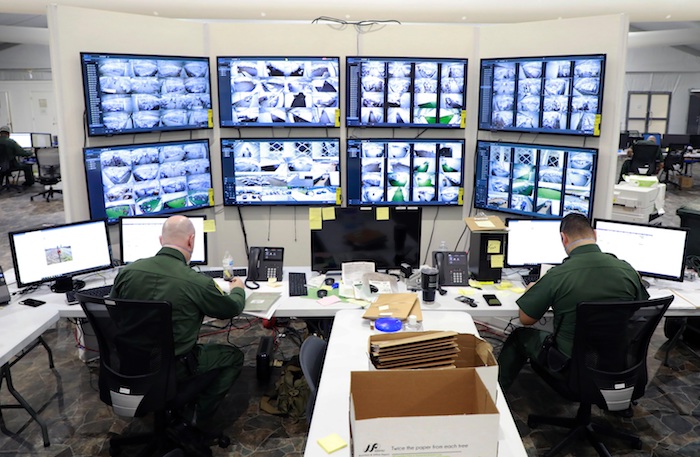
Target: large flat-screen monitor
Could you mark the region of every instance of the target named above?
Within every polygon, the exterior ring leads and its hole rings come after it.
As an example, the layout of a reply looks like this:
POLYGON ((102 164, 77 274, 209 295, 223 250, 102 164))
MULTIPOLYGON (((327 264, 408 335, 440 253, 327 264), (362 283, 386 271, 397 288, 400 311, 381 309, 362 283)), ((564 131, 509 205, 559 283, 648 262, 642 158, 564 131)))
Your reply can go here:
MULTIPOLYGON (((169 216, 139 217, 123 217, 119 219, 120 246, 121 262, 130 263, 140 259, 154 256, 161 248, 160 239, 163 224, 169 216)), ((207 216, 191 216, 187 218, 193 223, 195 230, 195 236, 194 249, 191 255, 190 264, 207 265, 207 246, 204 225, 207 216)))
POLYGON ((434 128, 464 128, 466 98, 467 60, 455 58, 347 57, 347 75, 346 122, 348 127, 411 127, 434 128))
POLYGON ((52 147, 52 137, 50 133, 31 133, 31 139, 32 147, 37 148, 48 148, 52 147))
POLYGON ((340 151, 338 138, 285 138, 243 139, 221 139, 222 169, 224 205, 310 205, 339 204, 340 174, 340 151))
POLYGON ((478 128, 482 130, 542 133, 555 133, 571 135, 599 136, 600 118, 602 110, 604 74, 606 55, 572 55, 566 56, 481 59, 478 128))
POLYGON ((428 139, 349 139, 347 149, 347 205, 461 205, 463 184, 464 139, 446 139, 442 140, 428 139))
POLYGON ((597 237, 597 243, 602 251, 614 254, 617 257, 630 263, 641 275, 675 281, 683 281, 686 255, 688 228, 666 227, 626 222, 598 219, 594 219, 594 227, 597 237))
POLYGON ((334 220, 324 220, 321 230, 311 230, 311 260, 312 270, 321 272, 340 271, 342 263, 356 261, 373 261, 377 270, 398 269, 403 262, 417 268, 420 264, 421 226, 421 208, 407 209, 389 208, 389 219, 378 218, 376 209, 344 208, 336 208, 334 220))
POLYGON ((285 127, 339 127, 339 57, 263 57, 240 56, 236 57, 217 57, 220 127, 258 127, 262 126, 285 127))
POLYGON ((690 145, 690 135, 686 134, 663 134, 660 145, 663 148, 668 148, 673 145, 682 146, 686 146, 690 145))
POLYGON ((209 57, 199 57, 95 53, 81 53, 88 136, 94 136, 138 133, 145 132, 201 129, 211 128, 211 101, 209 57))
POLYGON ((561 219, 513 219, 509 218, 505 220, 508 228, 505 263, 510 267, 534 267, 544 264, 561 264, 567 255, 562 243, 560 232, 561 219))
POLYGON ((10 139, 14 140, 19 146, 25 149, 30 149, 33 147, 32 142, 32 134, 30 133, 18 132, 10 133, 10 139))
POLYGON ((481 209, 498 211, 530 217, 543 218, 560 218, 571 212, 581 213, 590 218, 592 214, 598 149, 499 142, 477 141, 475 175, 474 206, 481 209))
POLYGON ((91 218, 96 219, 107 218, 110 223, 116 223, 119 217, 170 213, 213 206, 209 148, 208 139, 109 146, 84 148, 84 161, 91 218))
POLYGON ((73 276, 111 268, 112 260, 107 223, 103 220, 94 220, 12 232, 8 234, 18 288, 46 282, 54 282, 52 290, 59 293, 82 287, 82 281, 73 281, 73 276))

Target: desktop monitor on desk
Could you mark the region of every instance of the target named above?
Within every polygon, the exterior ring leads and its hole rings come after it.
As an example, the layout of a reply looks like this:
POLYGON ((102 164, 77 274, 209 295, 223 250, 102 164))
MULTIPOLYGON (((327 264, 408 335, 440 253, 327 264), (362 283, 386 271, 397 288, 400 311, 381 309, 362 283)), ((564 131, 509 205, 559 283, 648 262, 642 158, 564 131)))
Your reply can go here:
POLYGON ((663 148, 670 148, 674 145, 682 145, 684 150, 690 143, 690 135, 684 134, 664 134, 661 141, 660 146, 663 148))
MULTIPOLYGON (((160 238, 163 224, 169 216, 162 216, 158 217, 123 217, 119 219, 120 231, 120 244, 121 262, 130 263, 140 259, 153 256, 161 249, 160 238)), ((204 230, 205 216, 187 216, 193 224, 195 229, 195 236, 194 249, 191 256, 190 264, 207 265, 207 245, 204 230)))
POLYGON ((52 148, 52 137, 50 133, 31 133, 31 142, 33 148, 52 148))
POLYGON ((686 255, 688 229, 676 227, 666 227, 608 220, 596 219, 594 225, 597 237, 597 243, 602 251, 613 254, 620 259, 625 260, 643 276, 651 277, 676 281, 683 281, 686 255))
POLYGON ((32 133, 24 133, 14 132, 9 134, 11 139, 18 143, 18 145, 24 149, 30 149, 33 147, 32 142, 32 133))
POLYGON ((506 264, 510 267, 526 267, 538 269, 541 264, 561 264, 567 255, 562 243, 560 233, 560 219, 553 220, 549 219, 507 219, 508 235, 506 243, 506 264))
POLYGON ((46 282, 53 282, 52 291, 60 293, 83 287, 83 282, 71 278, 76 275, 108 269, 112 267, 112 259, 106 220, 94 220, 13 232, 9 233, 10 245, 17 283, 19 288, 46 282))

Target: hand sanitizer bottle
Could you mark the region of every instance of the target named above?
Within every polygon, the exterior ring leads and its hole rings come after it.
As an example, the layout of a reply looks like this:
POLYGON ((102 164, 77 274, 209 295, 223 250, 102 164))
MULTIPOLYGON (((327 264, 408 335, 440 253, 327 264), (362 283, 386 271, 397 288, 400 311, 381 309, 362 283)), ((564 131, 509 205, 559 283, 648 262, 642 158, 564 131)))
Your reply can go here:
POLYGON ((449 249, 447 245, 447 242, 443 240, 444 241, 441 241, 439 246, 438 251, 444 251, 442 252, 449 251, 449 249))
POLYGON ((226 251, 222 261, 223 274, 223 278, 228 281, 231 281, 233 278, 234 262, 232 257, 228 251, 226 251))

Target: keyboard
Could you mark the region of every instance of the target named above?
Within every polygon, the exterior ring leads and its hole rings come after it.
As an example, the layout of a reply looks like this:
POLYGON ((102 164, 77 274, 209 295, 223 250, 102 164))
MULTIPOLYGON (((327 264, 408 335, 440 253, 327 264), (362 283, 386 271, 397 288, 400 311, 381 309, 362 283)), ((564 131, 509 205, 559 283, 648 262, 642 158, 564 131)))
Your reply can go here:
POLYGON ((288 274, 289 290, 289 296, 307 296, 308 292, 306 285, 306 273, 291 272, 288 274))
POLYGON ((537 281, 539 278, 539 274, 525 274, 527 275, 522 275, 522 280, 526 286, 533 282, 537 281))
MULTIPOLYGON (((200 270, 199 272, 209 277, 214 278, 223 278, 223 270, 200 270)), ((233 275, 236 277, 245 277, 247 272, 246 268, 233 269, 233 275)))
POLYGON ((70 305, 78 304, 78 301, 75 295, 76 292, 79 292, 83 294, 101 298, 102 297, 108 296, 112 288, 112 284, 107 286, 103 286, 75 291, 70 291, 66 292, 66 302, 70 305))

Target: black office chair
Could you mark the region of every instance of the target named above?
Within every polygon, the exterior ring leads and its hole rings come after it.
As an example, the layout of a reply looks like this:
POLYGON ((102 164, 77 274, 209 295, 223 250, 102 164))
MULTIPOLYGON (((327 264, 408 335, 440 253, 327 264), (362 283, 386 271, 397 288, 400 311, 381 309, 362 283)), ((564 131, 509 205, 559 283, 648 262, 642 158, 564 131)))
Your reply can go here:
MULTIPOLYGON (((118 455, 124 446, 147 444, 137 455, 150 457, 156 449, 162 452, 172 450, 173 442, 186 450, 188 455, 211 456, 209 444, 179 413, 220 374, 215 370, 178 382, 176 378, 176 362, 172 331, 171 304, 163 301, 141 301, 104 298, 75 293, 96 335, 100 353, 99 390, 101 400, 111 407, 118 416, 139 417, 154 413, 154 428, 152 433, 112 437, 110 441, 110 455, 118 455)), ((229 444, 223 436, 218 444, 223 447, 229 444)))
POLYGON ((670 147, 668 152, 664 160, 664 167, 662 173, 664 176, 662 183, 675 185, 676 187, 681 188, 677 178, 682 174, 682 170, 684 165, 684 150, 672 148, 670 147), (671 180, 674 176, 676 180, 671 180))
POLYGON ((20 193, 22 189, 20 186, 12 183, 12 174, 16 171, 16 167, 13 166, 14 162, 14 155, 7 148, 0 144, 0 192, 7 190, 15 190, 20 193))
POLYGON ((303 373, 310 390, 310 394, 306 406, 306 414, 307 420, 310 424, 313 411, 317 391, 320 379, 325 354, 327 346, 327 342, 315 335, 310 335, 302 344, 299 354, 299 360, 301 367, 303 373))
POLYGON ((637 143, 632 146, 633 155, 631 159, 630 170, 631 173, 639 175, 646 175, 648 176, 656 174, 659 151, 659 146, 655 144, 641 144, 637 143))
POLYGON ((566 376, 558 376, 539 364, 536 360, 531 360, 532 369, 561 395, 568 400, 580 403, 576 418, 566 418, 532 415, 528 416, 528 425, 533 428, 541 424, 567 427, 571 430, 565 439, 551 449, 545 456, 555 456, 577 437, 586 437, 600 456, 611 456, 596 434, 607 435, 628 441, 634 448, 641 449, 642 443, 639 437, 611 427, 591 422, 592 404, 609 411, 626 411, 632 402, 644 394, 647 381, 647 352, 650 339, 662 317, 675 297, 671 296, 662 298, 643 301, 599 302, 582 302, 576 308, 576 326, 572 356, 566 376))
POLYGON ((39 148, 35 151, 38 170, 38 179, 39 183, 45 186, 50 186, 47 190, 38 193, 30 197, 31 202, 34 197, 40 196, 44 197, 47 202, 58 193, 62 194, 62 190, 53 188, 54 185, 58 184, 61 180, 59 153, 59 148, 39 148))

